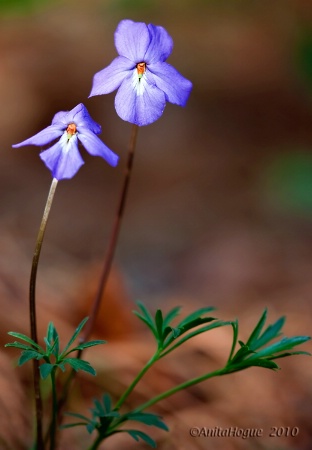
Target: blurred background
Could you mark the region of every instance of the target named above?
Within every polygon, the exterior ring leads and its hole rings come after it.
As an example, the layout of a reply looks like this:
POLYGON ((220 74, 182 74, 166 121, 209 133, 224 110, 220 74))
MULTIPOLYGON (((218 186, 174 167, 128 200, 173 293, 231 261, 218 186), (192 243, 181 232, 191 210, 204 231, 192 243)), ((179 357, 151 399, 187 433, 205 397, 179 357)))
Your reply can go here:
MULTIPOLYGON (((150 0, 0 0, 0 243, 1 343, 7 342, 7 330, 28 331, 27 306, 28 279, 34 243, 52 177, 38 156, 40 149, 35 147, 12 149, 11 145, 29 137, 50 124, 54 114, 83 102, 94 119, 102 124, 102 140, 120 156, 119 166, 113 170, 101 158, 92 158, 82 149, 81 153, 86 163, 72 180, 59 183, 49 223, 38 276, 38 297, 41 333, 51 317, 66 336, 89 311, 113 219, 122 180, 131 125, 121 120, 114 111, 114 94, 88 99, 94 73, 107 66, 116 55, 113 33, 120 20, 126 18, 164 26, 174 39, 174 50, 168 61, 194 84, 186 109, 167 104, 164 114, 156 123, 140 129, 127 207, 106 302, 95 332, 114 341, 105 363, 101 352, 95 361, 106 376, 104 386, 85 380, 85 388, 77 393, 77 403, 87 402, 95 390, 111 389, 117 396, 121 387, 108 372, 129 381, 150 351, 149 342, 142 344, 141 331, 131 314, 135 300, 141 300, 152 307, 181 305, 186 311, 202 305, 215 305, 222 319, 239 318, 242 325, 242 337, 248 333, 267 305, 271 322, 287 314, 286 334, 311 334, 312 248, 312 2, 305 0, 150 0)), ((280 362, 283 370, 278 374, 256 369, 208 383, 179 397, 160 412, 169 418, 172 434, 158 437, 159 449, 233 448, 238 449, 311 449, 312 376, 311 361, 307 356, 280 362), (212 426, 272 427, 277 426, 301 427, 298 438, 230 440, 191 439, 188 432, 189 427, 198 425, 212 426)), ((21 407, 29 396, 27 369, 12 372, 12 354, 7 349, 1 356, 3 362, 1 391, 4 415, 0 443, 4 449, 28 448, 30 429, 29 418, 21 407), (6 395, 8 382, 14 382, 16 396, 14 420, 19 420, 20 436, 12 428, 12 397, 6 395)), ((231 339, 229 330, 215 335, 213 340, 200 340, 164 368, 142 388, 144 396, 191 375, 190 367, 202 372, 225 356, 231 339)), ((75 435, 68 432, 63 448, 80 448, 87 434, 83 431, 74 445, 75 435)), ((131 448, 132 442, 121 443, 117 438, 107 442, 107 449, 131 448)))

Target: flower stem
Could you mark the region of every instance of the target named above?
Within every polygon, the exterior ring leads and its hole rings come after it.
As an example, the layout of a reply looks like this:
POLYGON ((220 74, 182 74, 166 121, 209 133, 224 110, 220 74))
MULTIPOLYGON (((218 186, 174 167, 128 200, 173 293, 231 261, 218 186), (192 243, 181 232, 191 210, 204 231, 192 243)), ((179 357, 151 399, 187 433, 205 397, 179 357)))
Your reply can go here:
MULTIPOLYGON (((33 258, 30 278, 29 297, 29 309, 30 319, 31 337, 34 342, 38 343, 36 313, 36 282, 37 272, 40 254, 45 231, 53 199, 58 181, 57 179, 53 178, 43 215, 38 234, 33 258)), ((33 368, 34 386, 36 410, 37 438, 36 436, 36 450, 43 450, 44 446, 42 430, 42 417, 43 413, 42 406, 42 402, 40 390, 39 365, 39 361, 33 358, 33 368)))
POLYGON ((161 401, 169 397, 182 390, 204 381, 211 378, 229 373, 227 367, 216 370, 207 374, 194 378, 183 383, 175 387, 156 396, 140 406, 133 411, 140 412, 161 401))
POLYGON ((159 356, 160 352, 158 350, 147 363, 135 378, 128 388, 126 390, 114 407, 114 410, 118 410, 122 405, 131 393, 135 387, 141 379, 149 369, 159 358, 159 356))
POLYGON ((57 418, 58 406, 56 388, 56 383, 55 376, 56 368, 53 368, 52 372, 51 373, 52 393, 52 419, 50 431, 50 450, 55 450, 56 436, 56 430, 57 418))
POLYGON ((102 298, 104 293, 111 267, 118 239, 122 221, 129 186, 132 170, 135 149, 138 131, 138 126, 133 124, 129 144, 127 162, 124 175, 124 180, 119 199, 115 218, 106 255, 104 260, 104 264, 96 297, 92 306, 92 309, 81 340, 83 343, 87 340, 91 333, 100 307, 102 298))

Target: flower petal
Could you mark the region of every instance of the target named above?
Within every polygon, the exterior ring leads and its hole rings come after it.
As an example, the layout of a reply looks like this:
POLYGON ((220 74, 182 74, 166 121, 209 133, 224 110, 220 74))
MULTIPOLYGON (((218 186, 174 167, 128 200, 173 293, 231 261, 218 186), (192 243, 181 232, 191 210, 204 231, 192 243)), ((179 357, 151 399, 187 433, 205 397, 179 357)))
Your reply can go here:
POLYGON ((107 94, 112 92, 118 88, 129 73, 129 70, 133 70, 135 63, 124 57, 120 56, 115 58, 109 66, 98 72, 94 76, 92 89, 89 98, 96 95, 107 94))
POLYGON ((148 66, 148 70, 153 74, 153 78, 156 86, 164 92, 166 96, 166 100, 170 102, 181 106, 185 106, 189 96, 192 89, 192 83, 181 75, 175 68, 167 63, 163 62, 159 62, 148 66))
POLYGON ((79 169, 84 163, 78 150, 77 139, 76 135, 72 136, 68 142, 67 133, 65 132, 59 141, 50 148, 41 153, 40 157, 52 173, 52 176, 58 180, 72 178, 76 174, 79 169))
POLYGON ((163 92, 154 85, 150 84, 145 73, 139 81, 136 71, 134 71, 132 75, 128 76, 121 85, 116 95, 115 102, 115 107, 118 115, 124 120, 137 125, 142 126, 155 122, 162 114, 165 106, 165 96, 163 92))
POLYGON ((165 61, 171 53, 173 48, 173 41, 171 37, 168 33, 164 28, 160 26, 156 26, 150 23, 148 26, 149 33, 150 31, 151 40, 146 53, 144 57, 144 61, 148 64, 161 61, 165 61))
POLYGON ((22 146, 29 145, 36 145, 38 146, 45 145, 51 142, 57 138, 61 136, 64 130, 64 126, 62 127, 59 125, 50 125, 41 131, 30 138, 27 139, 17 144, 11 146, 14 148, 18 148, 22 146))
POLYGON ((100 156, 106 160, 110 165, 115 167, 117 165, 119 157, 113 152, 94 134, 86 128, 82 128, 78 134, 78 138, 89 153, 94 156, 100 156))
MULTIPOLYGON (((80 103, 81 108, 74 113, 73 116, 73 122, 77 125, 77 129, 79 133, 81 127, 86 127, 94 133, 97 134, 101 133, 101 126, 96 122, 92 119, 88 111, 84 105, 80 103)), ((73 113, 74 110, 70 111, 73 113)))
POLYGON ((131 60, 136 63, 142 62, 147 50, 151 40, 151 37, 148 28, 146 24, 141 22, 134 22, 130 20, 122 20, 117 27, 115 34, 115 45, 119 55, 123 56, 131 60))

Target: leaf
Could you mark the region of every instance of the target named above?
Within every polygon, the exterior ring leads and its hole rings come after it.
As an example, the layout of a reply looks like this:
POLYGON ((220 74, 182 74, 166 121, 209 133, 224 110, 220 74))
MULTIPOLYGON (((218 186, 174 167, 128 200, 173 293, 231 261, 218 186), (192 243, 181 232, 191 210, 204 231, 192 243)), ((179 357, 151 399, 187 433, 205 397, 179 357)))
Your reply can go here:
POLYGON ((102 344, 106 344, 108 342, 104 340, 93 340, 79 345, 71 349, 67 354, 68 354, 74 351, 79 350, 84 350, 84 349, 92 347, 98 345, 102 344))
POLYGON ((89 362, 75 358, 66 358, 61 362, 69 364, 75 371, 77 371, 81 370, 91 374, 95 376, 97 374, 96 373, 95 369, 91 366, 89 362))
POLYGON ((190 322, 197 319, 204 314, 216 310, 214 309, 216 308, 208 306, 210 307, 204 307, 199 309, 185 317, 178 325, 179 328, 183 327, 190 322))
POLYGON ((17 348, 23 350, 30 350, 34 351, 34 348, 31 346, 17 342, 18 341, 16 341, 12 343, 8 343, 3 346, 6 347, 12 347, 17 348))
POLYGON ((285 317, 281 317, 281 318, 277 320, 274 324, 270 325, 253 345, 253 347, 255 350, 261 347, 273 339, 281 335, 280 331, 283 326, 285 322, 285 317))
MULTIPOLYGON (((110 395, 108 393, 104 393, 103 398, 102 396, 104 408, 106 413, 112 412, 111 411, 112 407, 112 403, 110 395)), ((119 413, 118 414, 119 416, 119 413)))
POLYGON ((163 317, 162 312, 159 308, 156 312, 155 317, 155 321, 158 338, 161 342, 163 341, 162 336, 163 338, 163 317))
POLYGON ((139 319, 145 323, 152 332, 156 339, 158 338, 157 333, 157 332, 153 323, 152 324, 140 313, 136 311, 133 311, 133 312, 139 319))
POLYGON ((166 328, 176 316, 180 314, 181 307, 175 307, 167 313, 163 320, 163 327, 166 328))
MULTIPOLYGON (((233 323, 231 322, 220 321, 216 321, 211 324, 198 329, 191 332, 186 335, 177 341, 175 341, 175 344, 170 347, 160 355, 160 359, 161 358, 165 356, 169 353, 177 348, 185 342, 190 339, 196 336, 205 332, 219 327, 224 326, 231 324, 233 323)), ((166 348, 173 342, 173 337, 172 340, 170 335, 165 342, 164 345, 165 349, 166 348)))
POLYGON ((18 366, 21 366, 28 361, 32 359, 39 359, 43 358, 43 355, 40 353, 34 350, 26 350, 22 352, 20 357, 18 361, 18 366))
POLYGON ((51 373, 53 369, 56 366, 53 364, 45 363, 41 365, 40 365, 39 369, 40 371, 40 375, 42 379, 46 379, 51 373))
POLYGON ((20 333, 14 332, 8 332, 8 334, 14 337, 18 338, 27 342, 32 346, 43 351, 43 349, 35 342, 32 339, 25 335, 20 333))
POLYGON ((279 341, 274 343, 271 345, 263 349, 256 352, 255 355, 250 356, 248 359, 252 359, 257 357, 261 357, 272 356, 279 352, 286 350, 292 349, 292 348, 305 342, 311 339, 310 337, 306 336, 296 336, 289 338, 285 337, 279 341))
POLYGON ((144 441, 153 448, 156 448, 157 446, 155 441, 149 436, 145 433, 141 431, 137 430, 120 430, 120 432, 127 432, 131 437, 137 441, 140 439, 144 441))
POLYGON ((134 412, 132 413, 126 414, 127 419, 140 422, 146 425, 153 426, 157 427, 166 431, 169 431, 169 429, 165 423, 161 420, 161 416, 151 413, 138 412, 138 413, 134 412))
POLYGON ((145 306, 144 304, 138 301, 137 304, 141 310, 142 314, 143 312, 143 316, 152 326, 154 323, 154 322, 153 318, 151 314, 145 306))
POLYGON ((251 355, 249 354, 256 353, 252 350, 250 350, 250 349, 247 345, 243 345, 237 352, 233 357, 231 361, 230 362, 231 365, 234 365, 241 362, 241 361, 245 360, 246 356, 251 355))
POLYGON ((275 359, 273 360, 277 359, 282 358, 289 356, 296 355, 303 355, 312 356, 311 353, 304 351, 296 351, 292 352, 289 352, 277 355, 271 356, 266 358, 270 360, 275 359))
POLYGON ((265 308, 263 313, 260 319, 250 336, 247 342, 246 343, 247 346, 251 346, 258 338, 262 330, 266 320, 267 316, 267 308, 265 308))
POLYGON ((87 322, 88 318, 87 316, 86 318, 84 318, 78 326, 67 344, 63 350, 63 351, 61 354, 61 356, 63 356, 72 344, 76 339, 86 322, 87 322))
POLYGON ((229 357, 227 363, 228 364, 231 360, 235 351, 236 345, 237 345, 238 333, 238 320, 236 320, 229 323, 231 324, 233 331, 233 340, 231 348, 229 357))

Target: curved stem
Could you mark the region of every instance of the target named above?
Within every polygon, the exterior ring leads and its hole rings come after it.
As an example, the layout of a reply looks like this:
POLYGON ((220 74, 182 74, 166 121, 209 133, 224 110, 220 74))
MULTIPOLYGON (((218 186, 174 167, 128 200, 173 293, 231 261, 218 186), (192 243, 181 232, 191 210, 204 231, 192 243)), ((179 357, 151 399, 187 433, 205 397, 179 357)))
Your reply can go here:
POLYGON ((111 234, 107 252, 104 261, 103 271, 102 272, 98 289, 86 327, 81 341, 85 342, 91 334, 100 306, 104 291, 106 286, 112 263, 118 239, 122 221, 132 170, 133 161, 137 137, 139 127, 133 124, 129 145, 127 162, 125 170, 123 186, 122 187, 117 209, 114 223, 111 234))
MULTIPOLYGON (((43 215, 38 234, 33 258, 30 278, 29 295, 29 310, 30 320, 31 336, 32 340, 38 343, 36 313, 36 281, 39 259, 43 240, 46 227, 58 180, 53 178, 43 215)), ((40 390, 39 365, 38 360, 34 359, 33 364, 34 390, 35 394, 36 414, 37 433, 36 442, 36 450, 43 450, 44 446, 42 430, 42 417, 43 413, 42 406, 42 402, 40 390)))
POLYGON ((130 385, 126 390, 114 407, 114 410, 118 410, 131 393, 135 387, 141 379, 149 369, 159 358, 159 352, 158 350, 143 368, 130 385))
POLYGON ((161 401, 169 397, 182 390, 216 376, 220 376, 229 373, 227 367, 216 370, 207 374, 194 378, 179 385, 163 393, 156 396, 140 406, 133 411, 140 412, 161 401))

